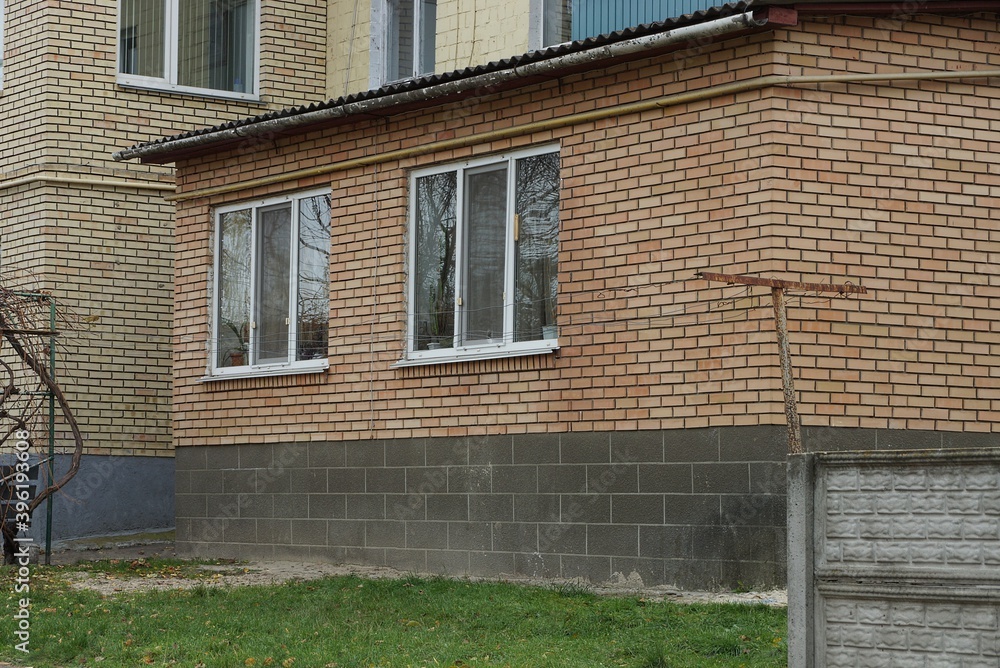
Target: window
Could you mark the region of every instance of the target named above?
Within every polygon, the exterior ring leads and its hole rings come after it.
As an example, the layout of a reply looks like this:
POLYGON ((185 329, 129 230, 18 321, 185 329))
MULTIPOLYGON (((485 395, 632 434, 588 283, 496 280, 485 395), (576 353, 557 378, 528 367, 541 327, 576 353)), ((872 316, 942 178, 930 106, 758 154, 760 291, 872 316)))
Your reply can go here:
POLYGON ((217 376, 250 375, 322 370, 328 366, 330 218, 330 196, 325 194, 311 193, 219 209, 216 228, 215 304, 212 360, 212 374, 217 376))
POLYGON ((118 81, 122 84, 150 88, 247 99, 256 98, 257 16, 257 0, 120 0, 118 81))
POLYGON ((408 79, 433 72, 435 68, 435 59, 437 0, 383 0, 372 3, 373 11, 372 50, 373 88, 390 82, 408 79))
POLYGON ((407 359, 399 364, 470 358, 475 359, 546 352, 557 347, 556 319, 559 176, 559 153, 550 148, 416 172, 411 185, 411 228, 407 359))

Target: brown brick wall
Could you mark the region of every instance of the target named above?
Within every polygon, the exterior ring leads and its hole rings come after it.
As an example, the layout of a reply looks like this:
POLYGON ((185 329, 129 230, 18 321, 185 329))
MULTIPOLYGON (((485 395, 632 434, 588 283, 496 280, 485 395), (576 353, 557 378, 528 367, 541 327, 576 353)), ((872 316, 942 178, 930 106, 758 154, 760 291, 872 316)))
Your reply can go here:
MULTIPOLYGON (((996 265, 1000 238, 995 150, 1000 138, 995 89, 987 80, 898 83, 777 86, 520 136, 256 189, 180 202, 177 239, 175 432, 180 445, 320 440, 413 438, 549 432, 638 430, 780 424, 784 421, 769 293, 763 289, 710 285, 693 277, 700 270, 756 274, 803 281, 863 284, 871 294, 849 300, 814 294, 796 295, 788 315, 804 425, 987 432, 1000 429, 1000 296, 996 265), (407 174, 413 168, 553 141, 561 145, 562 171, 559 296, 560 353, 555 355, 393 370, 403 348, 407 174), (334 203, 330 372, 324 375, 199 383, 207 364, 211 206, 330 182, 334 203)), ((979 18, 920 18, 894 23, 879 19, 812 20, 794 29, 577 75, 502 95, 301 136, 257 152, 246 150, 181 164, 181 191, 282 173, 453 137, 771 74, 889 72, 911 69, 997 68, 996 22, 979 18)))

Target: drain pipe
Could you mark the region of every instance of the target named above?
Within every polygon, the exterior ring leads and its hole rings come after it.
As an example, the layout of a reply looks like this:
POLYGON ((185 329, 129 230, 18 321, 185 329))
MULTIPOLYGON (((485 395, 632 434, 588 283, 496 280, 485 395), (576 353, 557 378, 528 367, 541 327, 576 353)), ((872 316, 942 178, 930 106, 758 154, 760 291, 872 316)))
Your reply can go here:
POLYGON ((156 143, 140 144, 113 154, 113 159, 121 161, 136 158, 143 160, 165 153, 185 150, 228 140, 236 140, 251 136, 284 132, 296 128, 354 115, 369 113, 479 89, 487 89, 508 82, 531 77, 552 75, 560 70, 592 64, 599 61, 638 54, 686 42, 708 39, 766 25, 768 20, 765 14, 756 19, 752 11, 732 16, 575 52, 528 64, 416 89, 309 112, 265 120, 248 125, 156 143))

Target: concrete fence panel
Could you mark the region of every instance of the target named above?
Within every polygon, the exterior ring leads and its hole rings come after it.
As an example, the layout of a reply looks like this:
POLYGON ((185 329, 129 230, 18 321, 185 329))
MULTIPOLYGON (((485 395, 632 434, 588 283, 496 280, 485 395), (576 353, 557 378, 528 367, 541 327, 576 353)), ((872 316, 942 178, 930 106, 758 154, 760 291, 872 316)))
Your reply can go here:
POLYGON ((813 453, 792 456, 789 461, 788 513, 789 527, 789 667, 913 668, 983 668, 1000 666, 1000 449, 946 451, 813 453))

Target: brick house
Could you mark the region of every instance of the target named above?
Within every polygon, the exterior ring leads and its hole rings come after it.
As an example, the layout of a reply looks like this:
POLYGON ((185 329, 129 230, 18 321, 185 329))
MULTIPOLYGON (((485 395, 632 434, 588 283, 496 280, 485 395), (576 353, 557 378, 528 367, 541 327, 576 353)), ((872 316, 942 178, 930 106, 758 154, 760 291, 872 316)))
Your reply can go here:
MULTIPOLYGON (((57 375, 66 389, 88 442, 78 477, 54 503, 53 536, 58 538, 173 527, 173 444, 170 423, 174 205, 167 198, 175 189, 171 166, 116 163, 110 155, 128 139, 152 139, 166 133, 278 109, 325 95, 326 5, 322 0, 204 2, 201 13, 192 13, 175 0, 94 0, 89 2, 5 0, 0 5, 0 267, 6 285, 51 292, 75 322, 62 337, 57 375)), ((67 457, 58 456, 57 470, 65 466, 67 457)), ((68 441, 60 433, 59 452, 68 441)))
POLYGON ((789 324, 805 446, 809 450, 994 447, 1000 444, 1000 173, 995 155, 1000 139, 998 2, 922 3, 898 11, 885 3, 762 3, 718 8, 434 76, 420 75, 362 93, 135 145, 117 157, 177 166, 174 386, 178 550, 191 554, 345 561, 451 574, 581 576, 597 581, 637 572, 647 584, 672 583, 687 587, 783 583, 785 544, 785 425, 770 294, 761 288, 706 282, 700 271, 866 286, 868 295, 799 294, 790 301, 789 324))

